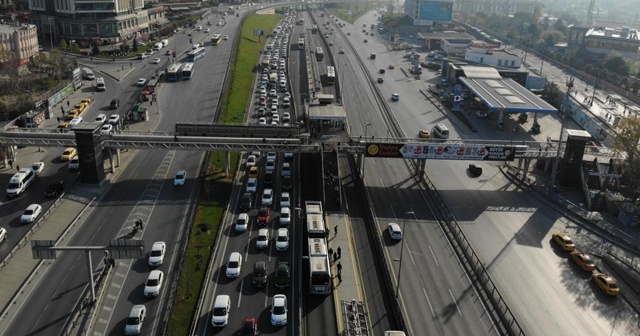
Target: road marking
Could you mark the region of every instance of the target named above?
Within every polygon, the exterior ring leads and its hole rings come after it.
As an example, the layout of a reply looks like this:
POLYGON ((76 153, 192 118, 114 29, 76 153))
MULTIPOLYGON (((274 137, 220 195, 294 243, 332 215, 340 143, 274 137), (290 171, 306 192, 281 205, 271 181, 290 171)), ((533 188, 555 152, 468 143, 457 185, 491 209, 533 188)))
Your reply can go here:
POLYGON ((435 255, 430 245, 428 245, 428 247, 436 264, 438 267, 439 265, 439 264, 435 255))
MULTIPOLYGON (((435 320, 436 316, 435 312, 431 304, 430 300, 426 291, 426 288, 423 287, 423 294, 425 298, 426 299, 431 312, 433 318, 434 318, 435 320)), ((440 324, 436 323, 438 326, 439 328, 439 325, 440 324)))
POLYGON ((448 290, 453 301, 459 314, 460 315, 462 316, 463 315, 461 311, 453 294, 451 290, 449 288, 448 290))

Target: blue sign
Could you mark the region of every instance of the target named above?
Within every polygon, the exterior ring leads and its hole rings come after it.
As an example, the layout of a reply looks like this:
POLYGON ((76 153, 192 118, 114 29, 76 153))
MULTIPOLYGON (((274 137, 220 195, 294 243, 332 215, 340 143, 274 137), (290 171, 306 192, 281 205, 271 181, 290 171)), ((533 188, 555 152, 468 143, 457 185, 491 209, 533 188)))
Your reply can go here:
POLYGON ((419 20, 446 21, 451 21, 452 16, 453 2, 447 2, 425 1, 420 2, 419 20))

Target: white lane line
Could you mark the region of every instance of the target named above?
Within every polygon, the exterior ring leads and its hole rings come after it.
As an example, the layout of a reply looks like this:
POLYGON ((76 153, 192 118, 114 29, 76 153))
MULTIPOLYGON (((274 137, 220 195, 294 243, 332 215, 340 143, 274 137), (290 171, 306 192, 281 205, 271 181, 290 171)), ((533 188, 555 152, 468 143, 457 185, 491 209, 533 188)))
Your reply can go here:
MULTIPOLYGON (((243 283, 244 283, 244 279, 242 279, 240 284, 240 288, 239 293, 242 293, 243 283)), ((241 303, 242 297, 242 295, 239 295, 238 302, 238 308, 239 308, 241 303)))
POLYGON ((429 299, 428 295, 426 291, 426 288, 423 287, 423 293, 426 300, 430 309, 432 316, 435 320, 436 316, 436 315, 429 299))
POLYGON ((461 311, 453 294, 451 290, 449 288, 448 290, 453 301, 460 316, 462 316, 463 315, 461 311))
POLYGON ((428 247, 436 264, 438 267, 439 265, 438 261, 430 245, 428 245, 428 247))

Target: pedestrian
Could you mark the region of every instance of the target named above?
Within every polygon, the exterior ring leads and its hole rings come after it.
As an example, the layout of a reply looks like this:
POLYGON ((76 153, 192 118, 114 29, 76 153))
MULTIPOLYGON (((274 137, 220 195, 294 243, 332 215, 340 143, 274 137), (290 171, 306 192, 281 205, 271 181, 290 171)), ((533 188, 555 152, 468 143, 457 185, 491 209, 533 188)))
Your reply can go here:
POLYGON ((339 283, 343 282, 342 281, 342 278, 341 273, 337 273, 339 274, 337 275, 339 283))
POLYGON ((328 251, 329 255, 332 255, 333 253, 333 249, 330 247, 328 251))
POLYGON ((337 254, 339 260, 341 257, 341 248, 339 245, 337 249, 337 254))
POLYGON ((60 119, 61 121, 60 117, 57 117, 57 122, 60 123, 60 119))
POLYGON ((330 233, 330 230, 327 228, 325 228, 325 238, 328 238, 330 233))
POLYGON ((65 111, 63 106, 61 106, 61 111, 64 118, 64 115, 65 111))
POLYGON ((11 170, 13 167, 13 160, 9 159, 8 162, 10 166, 11 170))
POLYGON ((338 273, 339 274, 341 274, 342 266, 340 262, 338 262, 336 266, 338 273))
POLYGON ((337 236, 338 229, 337 224, 334 228, 334 235, 337 236))
POLYGON ((16 165, 17 171, 20 171, 20 166, 18 165, 16 165))
POLYGON ((70 102, 68 99, 67 101, 67 105, 69 108, 70 104, 70 102))
POLYGON ((334 252, 333 255, 333 260, 334 262, 337 261, 337 252, 334 252))

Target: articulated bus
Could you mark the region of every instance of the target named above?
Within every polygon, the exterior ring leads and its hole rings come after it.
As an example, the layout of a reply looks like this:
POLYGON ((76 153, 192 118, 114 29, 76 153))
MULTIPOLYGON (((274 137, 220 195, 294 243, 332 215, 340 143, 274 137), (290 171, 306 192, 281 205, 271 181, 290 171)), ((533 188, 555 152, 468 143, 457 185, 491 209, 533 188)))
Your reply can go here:
POLYGON ((315 53, 317 61, 322 61, 324 57, 324 53, 322 47, 316 47, 316 51, 315 53))
POLYGON ((322 214, 307 214, 307 232, 308 238, 326 238, 326 231, 324 223, 322 214))
POLYGON ((335 72, 335 68, 332 66, 327 66, 327 81, 326 81, 328 85, 335 84, 336 75, 335 72))
POLYGON ((310 294, 319 295, 327 295, 331 293, 331 278, 330 265, 326 241, 324 238, 309 238, 309 264, 310 268, 309 283, 309 288, 310 294))
POLYGON ((303 49, 305 45, 305 41, 304 38, 299 38, 298 41, 298 50, 302 50, 303 49))
POLYGON ((194 63, 185 63, 182 68, 182 78, 186 80, 186 79, 190 79, 193 77, 194 73, 194 63))
POLYGON ((311 30, 312 34, 317 34, 318 32, 318 26, 314 24, 313 26, 312 24, 312 28, 311 30))
POLYGON ((213 45, 218 45, 220 44, 222 39, 221 34, 214 34, 211 39, 212 46, 213 45))
POLYGON ((169 67, 167 71, 167 79, 170 81, 175 81, 179 80, 182 74, 181 65, 177 63, 172 63, 169 67))
POLYGON ((187 54, 187 61, 190 62, 194 62, 199 59, 203 57, 206 53, 206 52, 205 48, 201 47, 191 51, 187 54))

